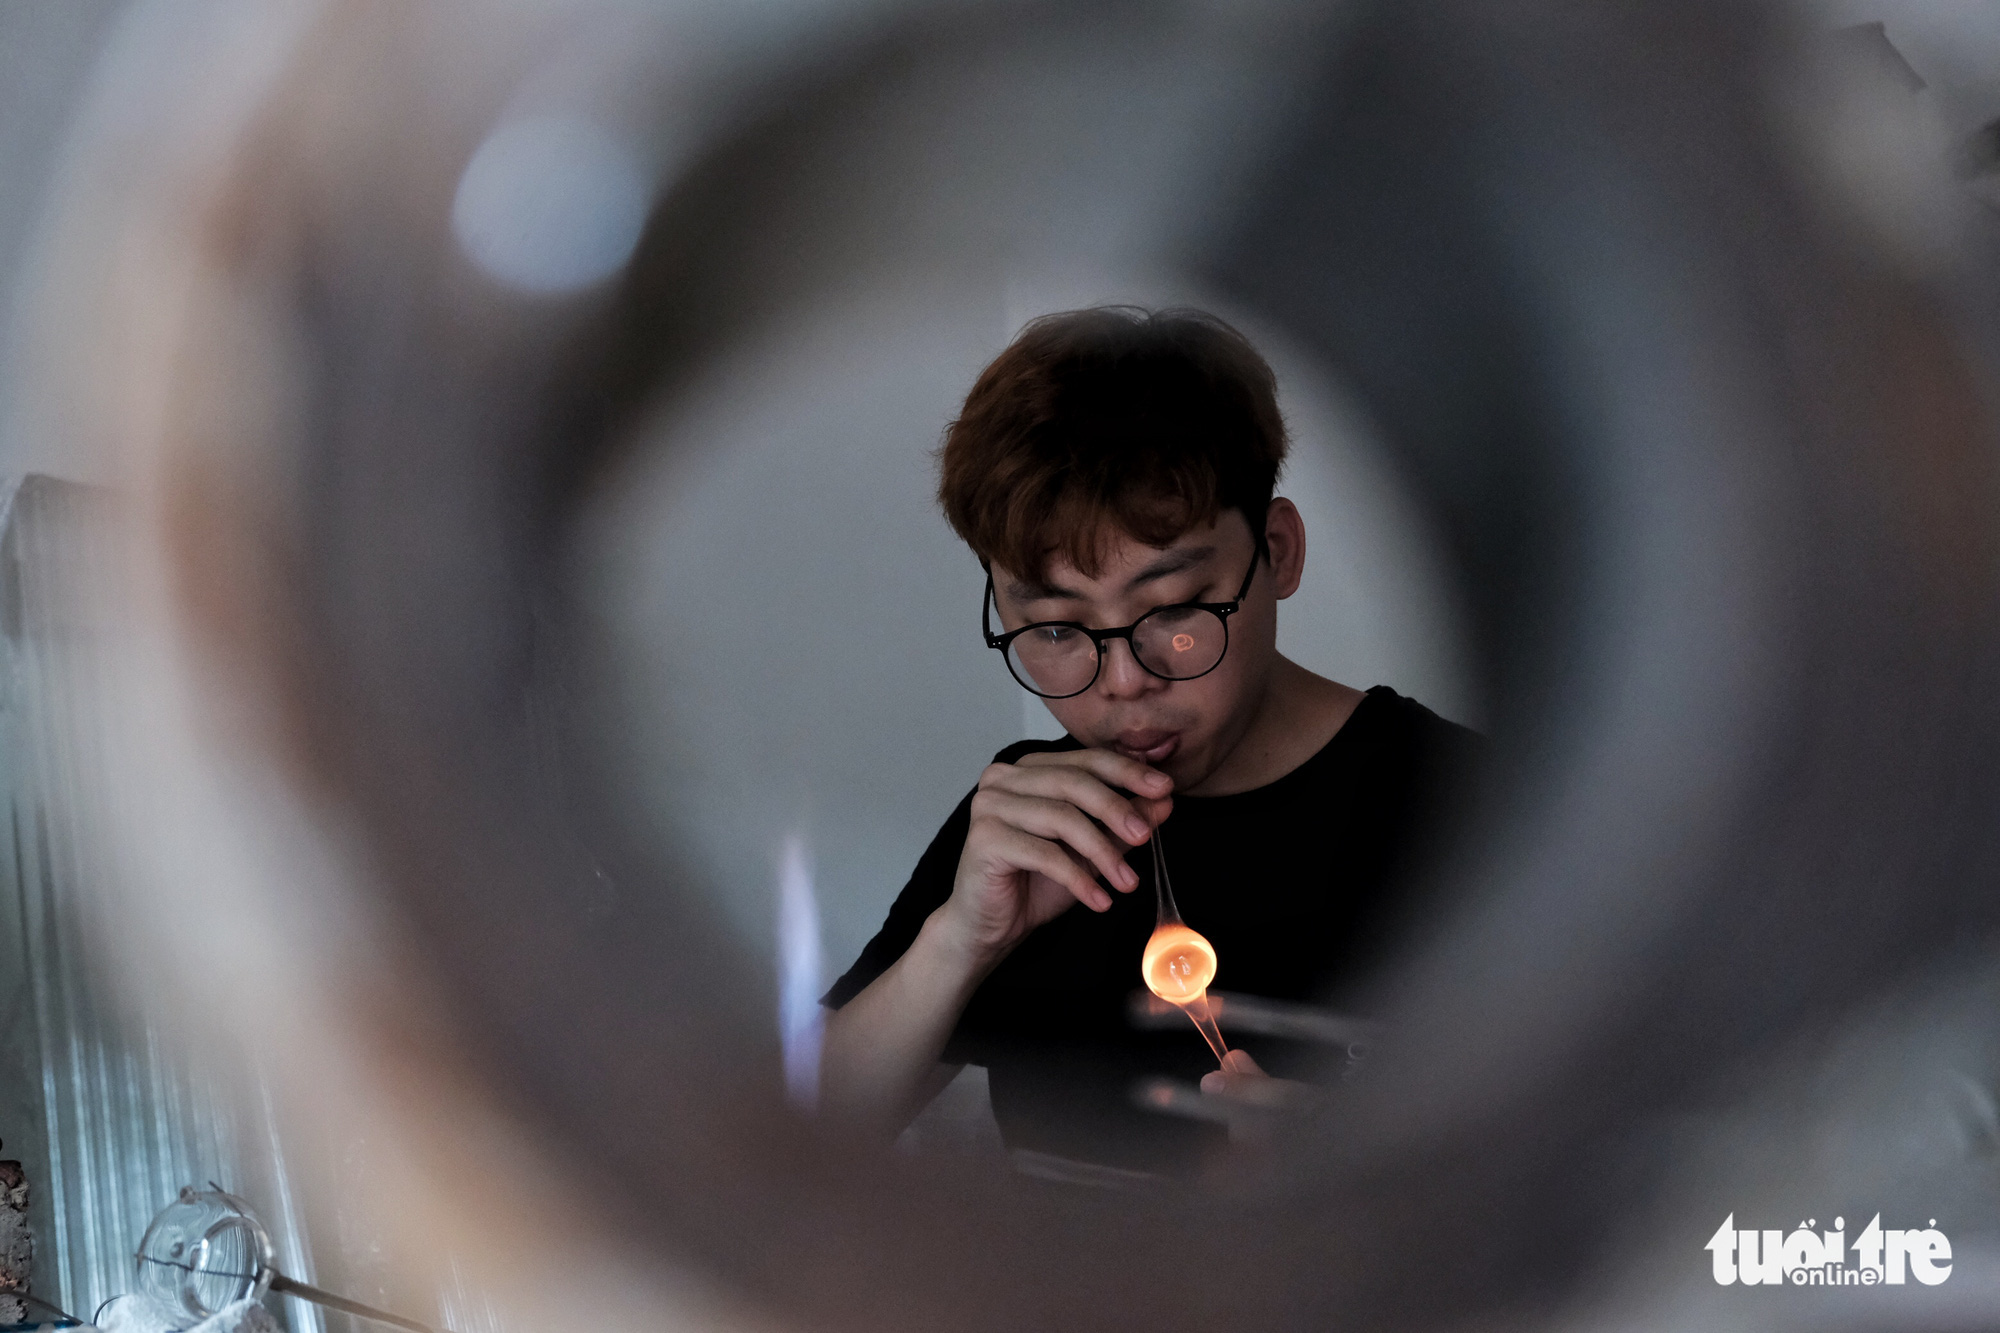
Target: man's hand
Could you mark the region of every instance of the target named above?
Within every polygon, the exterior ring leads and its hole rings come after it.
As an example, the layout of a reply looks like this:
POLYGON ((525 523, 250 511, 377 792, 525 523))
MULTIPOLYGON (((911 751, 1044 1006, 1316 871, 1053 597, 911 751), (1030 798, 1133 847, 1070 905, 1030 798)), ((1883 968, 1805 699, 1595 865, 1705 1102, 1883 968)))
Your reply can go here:
POLYGON ((1171 780, 1166 774, 1111 750, 1088 749, 1082 751, 1028 754, 1017 764, 993 763, 983 772, 971 805, 971 824, 950 897, 934 918, 975 958, 995 963, 1036 928, 1079 902, 1101 913, 1113 902, 1099 878, 1121 892, 1132 892, 1140 878, 1123 860, 1128 848, 1143 844, 1171 810, 1171 780))
POLYGON ((1027 934, 1080 900, 1102 912, 1113 902, 1097 877, 1128 893, 1140 882, 1123 861, 1126 848, 1143 844, 1171 809, 1171 778, 1137 760, 1105 749, 1028 755, 1017 765, 994 763, 983 773, 971 806, 971 822, 950 897, 926 920, 908 951, 849 1003, 828 1017, 822 1049, 821 1109, 892 1137, 939 1087, 941 1055, 966 1002, 985 976, 1027 934))
POLYGON ((1200 1086, 1203 1093, 1228 1098, 1245 1105, 1271 1109, 1283 1109, 1310 1099, 1310 1088, 1294 1081, 1274 1078, 1264 1072, 1246 1051, 1234 1048, 1228 1052, 1222 1069, 1203 1075, 1200 1086))
POLYGON ((1305 1111, 1318 1100, 1317 1091, 1307 1084, 1273 1077, 1265 1073, 1244 1050, 1229 1050, 1222 1069, 1202 1076, 1201 1093, 1228 1108, 1229 1137, 1234 1144, 1262 1145, 1268 1142, 1285 1114, 1305 1111))

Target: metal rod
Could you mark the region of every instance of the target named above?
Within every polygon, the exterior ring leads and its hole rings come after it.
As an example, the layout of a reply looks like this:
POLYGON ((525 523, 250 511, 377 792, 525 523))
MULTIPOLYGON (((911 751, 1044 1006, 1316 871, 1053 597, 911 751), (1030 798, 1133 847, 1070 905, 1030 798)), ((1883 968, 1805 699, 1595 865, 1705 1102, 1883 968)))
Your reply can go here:
POLYGON ((273 1276, 270 1291, 292 1295, 309 1302, 361 1317, 411 1330, 415 1333, 450 1333, 434 1326, 383 1311, 292 1279, 282 1274, 273 1276))

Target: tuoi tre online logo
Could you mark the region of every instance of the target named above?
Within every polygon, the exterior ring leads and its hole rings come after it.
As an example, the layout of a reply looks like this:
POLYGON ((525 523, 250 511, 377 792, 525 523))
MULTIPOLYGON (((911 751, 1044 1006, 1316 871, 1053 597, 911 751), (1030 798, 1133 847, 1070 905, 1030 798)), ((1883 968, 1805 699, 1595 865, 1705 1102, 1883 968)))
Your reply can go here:
POLYGON ((1932 1218, 1925 1229, 1881 1229, 1879 1212, 1850 1243, 1846 1240, 1844 1218, 1835 1217, 1833 1229, 1815 1233, 1816 1220, 1807 1219, 1788 1235, 1780 1230, 1736 1230, 1734 1213, 1727 1217, 1704 1248, 1711 1252, 1714 1280, 1721 1285, 1867 1286, 1904 1284, 1911 1278, 1924 1285, 1937 1285, 1951 1276, 1951 1244, 1932 1218))

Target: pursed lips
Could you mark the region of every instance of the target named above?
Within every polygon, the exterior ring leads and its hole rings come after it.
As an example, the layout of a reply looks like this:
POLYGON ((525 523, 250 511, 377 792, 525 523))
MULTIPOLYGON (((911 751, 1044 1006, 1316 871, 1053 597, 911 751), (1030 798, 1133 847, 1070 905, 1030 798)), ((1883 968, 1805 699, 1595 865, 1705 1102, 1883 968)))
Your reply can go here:
POLYGON ((1130 731, 1120 733, 1113 741, 1112 748, 1123 754, 1150 764, 1157 764, 1169 758, 1179 746, 1180 736, 1177 732, 1157 731, 1130 731))

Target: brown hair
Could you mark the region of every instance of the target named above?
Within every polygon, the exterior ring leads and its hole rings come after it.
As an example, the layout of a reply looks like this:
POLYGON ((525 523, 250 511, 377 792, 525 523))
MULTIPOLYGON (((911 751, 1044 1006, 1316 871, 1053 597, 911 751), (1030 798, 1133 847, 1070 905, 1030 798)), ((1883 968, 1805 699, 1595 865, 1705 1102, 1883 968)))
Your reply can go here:
POLYGON ((1272 370, 1247 339, 1223 321, 1200 310, 1109 306, 1047 315, 1032 321, 981 374, 943 440, 939 497, 948 521, 977 554, 1018 574, 1038 578, 1058 551, 1086 577, 1097 574, 1106 541, 1120 532, 1157 547, 1233 508, 1242 512, 1261 542, 1265 515, 1288 447, 1272 370))

